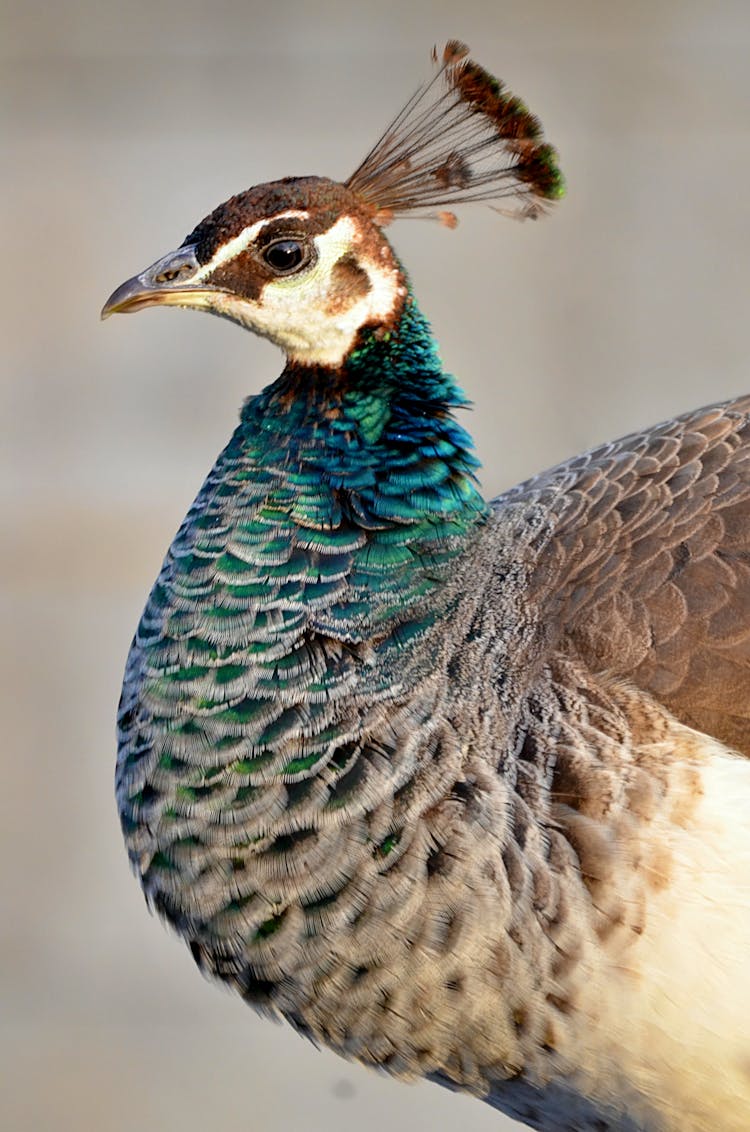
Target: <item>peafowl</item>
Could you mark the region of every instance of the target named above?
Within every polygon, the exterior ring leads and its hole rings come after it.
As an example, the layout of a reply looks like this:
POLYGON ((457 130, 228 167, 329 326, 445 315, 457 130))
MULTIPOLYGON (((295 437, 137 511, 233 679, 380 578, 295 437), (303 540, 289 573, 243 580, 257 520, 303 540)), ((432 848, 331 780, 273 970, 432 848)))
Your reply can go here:
POLYGON ((423 1077, 477 1095, 535 1129, 583 1132, 747 1132, 750 1112, 750 396, 701 409, 578 456, 487 503, 481 495, 471 440, 456 418, 466 399, 440 361, 433 335, 383 228, 399 216, 428 215, 454 227, 454 206, 481 200, 511 217, 536 218, 564 194, 556 154, 526 106, 451 41, 420 88, 345 184, 311 176, 258 185, 218 206, 179 246, 112 293, 102 316, 163 304, 202 309, 232 320, 281 346, 287 361, 279 379, 245 402, 237 426, 172 542, 129 651, 120 707, 116 794, 127 849, 151 907, 185 938, 200 969, 232 987, 252 1006, 345 1056, 405 1078, 423 1077))

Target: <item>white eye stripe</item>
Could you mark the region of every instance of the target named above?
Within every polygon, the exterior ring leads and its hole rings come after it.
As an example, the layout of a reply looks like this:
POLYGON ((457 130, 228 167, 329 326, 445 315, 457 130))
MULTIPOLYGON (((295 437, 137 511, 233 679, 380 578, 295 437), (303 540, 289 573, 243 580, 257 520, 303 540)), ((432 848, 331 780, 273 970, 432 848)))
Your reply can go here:
POLYGON ((309 212, 305 210, 289 210, 270 217, 266 217, 245 228, 237 235, 219 247, 210 261, 201 267, 192 277, 191 284, 200 282, 213 272, 216 268, 241 254, 256 238, 262 229, 270 223, 278 220, 290 218, 303 220, 309 218, 309 212))

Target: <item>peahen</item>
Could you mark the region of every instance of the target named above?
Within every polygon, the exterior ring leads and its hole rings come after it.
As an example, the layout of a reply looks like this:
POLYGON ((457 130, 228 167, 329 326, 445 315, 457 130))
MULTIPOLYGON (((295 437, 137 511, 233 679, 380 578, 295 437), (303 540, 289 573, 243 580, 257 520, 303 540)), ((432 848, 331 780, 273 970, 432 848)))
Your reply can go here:
POLYGON ((420 212, 454 225, 453 205, 480 200, 519 217, 535 217, 563 193, 556 156, 527 107, 451 42, 433 77, 409 102, 346 184, 305 176, 257 186, 219 206, 176 249, 114 292, 102 314, 167 304, 209 310, 273 340, 287 355, 281 377, 242 407, 241 418, 170 547, 131 646, 121 699, 116 793, 128 851, 151 906, 184 937, 201 969, 234 987, 246 1001, 346 1056, 405 1077, 423 1076, 476 1094, 536 1129, 747 1132, 750 1114, 750 396, 705 408, 584 454, 486 503, 479 490, 471 440, 455 419, 465 397, 440 362, 433 337, 383 229, 393 218, 420 212))

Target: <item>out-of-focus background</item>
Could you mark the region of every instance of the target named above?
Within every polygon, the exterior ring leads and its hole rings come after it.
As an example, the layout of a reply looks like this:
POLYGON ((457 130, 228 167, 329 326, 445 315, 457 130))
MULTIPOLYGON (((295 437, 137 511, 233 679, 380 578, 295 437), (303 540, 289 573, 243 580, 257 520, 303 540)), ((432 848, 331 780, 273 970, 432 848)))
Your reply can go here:
POLYGON ((2 0, 0 36, 0 113, 3 161, 0 258, 2 506, 0 733, 0 1127, 6 1132, 83 1132, 340 1129, 489 1132, 512 1127, 498 1113, 430 1086, 404 1087, 319 1052, 201 980, 185 949, 149 918, 122 851, 112 795, 115 708, 127 645, 167 544, 235 420, 240 400, 277 375, 281 359, 272 347, 221 321, 168 310, 98 323, 98 310, 114 286, 171 248, 218 202, 255 182, 287 174, 319 173, 344 178, 426 72, 431 44, 459 35, 540 114, 569 179, 569 198, 544 223, 515 225, 486 210, 465 211, 456 233, 420 220, 390 230, 452 367, 479 407, 472 418, 490 494, 595 442, 748 388, 748 253, 750 249, 750 6, 746 0, 642 0, 616 5, 589 0, 502 2, 427 0, 319 0, 315 5, 252 0, 2 0))

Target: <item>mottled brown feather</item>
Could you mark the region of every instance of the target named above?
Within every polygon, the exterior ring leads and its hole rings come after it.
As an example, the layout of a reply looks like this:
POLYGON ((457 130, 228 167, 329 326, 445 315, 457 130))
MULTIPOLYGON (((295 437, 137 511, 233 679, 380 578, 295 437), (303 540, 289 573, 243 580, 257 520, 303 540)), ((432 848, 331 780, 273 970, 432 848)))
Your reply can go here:
POLYGON ((594 672, 623 677, 661 701, 677 718, 750 756, 750 509, 750 396, 694 412, 588 452, 523 484, 501 498, 500 505, 523 498, 538 500, 553 516, 553 531, 531 586, 537 600, 547 606, 563 650, 579 656, 594 672))

